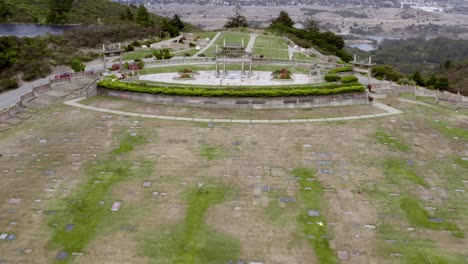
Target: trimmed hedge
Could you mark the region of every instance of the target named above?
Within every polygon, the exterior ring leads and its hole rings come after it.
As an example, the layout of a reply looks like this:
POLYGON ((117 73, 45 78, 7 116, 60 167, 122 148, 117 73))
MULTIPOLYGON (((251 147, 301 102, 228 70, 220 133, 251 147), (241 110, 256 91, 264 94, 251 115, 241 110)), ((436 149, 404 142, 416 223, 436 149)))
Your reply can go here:
POLYGON ((335 82, 340 80, 341 78, 340 76, 333 74, 326 74, 328 75, 324 75, 326 76, 324 77, 327 82, 335 82))
POLYGON ((356 76, 350 75, 345 75, 347 76, 342 76, 341 78, 341 82, 344 83, 354 83, 358 81, 358 78, 356 76))
POLYGON ((103 80, 98 83, 98 87, 117 90, 143 93, 167 95, 180 96, 213 97, 278 97, 301 96, 324 95, 328 95, 359 92, 364 92, 365 88, 363 85, 356 83, 345 85, 338 85, 317 87, 305 86, 301 87, 293 86, 285 87, 281 89, 276 88, 264 87, 255 89, 243 88, 239 87, 219 88, 191 87, 173 87, 151 86, 133 83, 127 83, 116 81, 103 80))
POLYGON ((347 67, 343 67, 331 69, 329 72, 329 74, 334 74, 344 72, 348 72, 353 71, 353 68, 349 66, 347 67))

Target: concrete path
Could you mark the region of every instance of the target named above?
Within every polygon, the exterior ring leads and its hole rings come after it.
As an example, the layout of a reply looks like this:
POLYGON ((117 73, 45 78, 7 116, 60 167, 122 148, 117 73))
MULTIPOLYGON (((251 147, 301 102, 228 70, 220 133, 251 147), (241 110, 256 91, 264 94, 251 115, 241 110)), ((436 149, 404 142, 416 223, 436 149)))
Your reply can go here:
POLYGON ((7 108, 14 105, 18 102, 19 102, 22 95, 28 93, 32 91, 33 87, 39 86, 45 84, 49 83, 49 78, 54 76, 55 75, 51 75, 51 76, 41 79, 36 80, 23 85, 16 89, 11 90, 4 92, 0 94, 0 110, 7 108))
POLYGON ((251 32, 249 41, 246 47, 246 51, 248 52, 252 52, 252 50, 253 50, 256 38, 258 35, 259 34, 252 33, 251 32))
POLYGON ((370 103, 374 106, 386 111, 386 113, 363 115, 342 117, 328 118, 300 119, 268 120, 270 119, 261 120, 239 119, 222 119, 200 118, 166 116, 147 114, 143 114, 109 109, 85 105, 78 103, 87 98, 78 98, 63 103, 70 106, 99 112, 128 116, 150 118, 162 120, 174 120, 178 121, 201 122, 224 123, 239 123, 262 124, 270 124, 293 123, 300 123, 323 122, 341 121, 361 119, 366 119, 396 115, 404 112, 378 102, 370 103))
POLYGON ((205 47, 193 55, 192 57, 198 57, 198 55, 203 53, 212 46, 217 39, 221 36, 221 32, 218 32, 211 40, 206 47, 205 47))
POLYGON ((289 60, 292 60, 293 59, 294 49, 294 48, 288 45, 288 54, 289 60))

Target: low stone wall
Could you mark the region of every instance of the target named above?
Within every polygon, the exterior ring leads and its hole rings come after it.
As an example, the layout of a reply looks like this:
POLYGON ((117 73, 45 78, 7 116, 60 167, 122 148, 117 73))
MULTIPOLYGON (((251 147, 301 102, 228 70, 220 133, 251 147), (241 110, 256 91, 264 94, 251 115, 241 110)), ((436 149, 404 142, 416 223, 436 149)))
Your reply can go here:
POLYGON ((309 108, 339 106, 360 105, 369 103, 367 93, 355 93, 321 96, 287 97, 255 98, 235 98, 213 97, 195 97, 173 96, 141 93, 108 89, 97 87, 97 94, 100 95, 126 99, 141 102, 167 105, 186 106, 213 108, 226 108, 249 109, 282 109, 309 108))

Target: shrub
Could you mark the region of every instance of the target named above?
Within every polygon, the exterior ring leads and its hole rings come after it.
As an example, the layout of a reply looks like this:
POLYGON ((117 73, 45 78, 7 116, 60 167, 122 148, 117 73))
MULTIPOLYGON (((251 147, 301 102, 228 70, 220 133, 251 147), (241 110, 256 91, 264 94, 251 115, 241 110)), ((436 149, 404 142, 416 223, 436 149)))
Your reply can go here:
POLYGON ((120 70, 120 64, 113 64, 111 68, 112 71, 120 70))
POLYGON ((171 53, 170 49, 162 49, 158 50, 155 50, 153 53, 154 57, 159 60, 166 59, 170 59, 174 56, 171 53))
POLYGON ((134 41, 130 44, 135 47, 137 47, 141 46, 141 43, 140 42, 135 40, 136 41, 134 41))
POLYGON ((329 75, 325 75, 325 77, 324 77, 327 82, 335 82, 340 80, 341 78, 340 76, 333 74, 327 74, 329 75))
POLYGON ((0 92, 12 89, 18 88, 18 83, 16 79, 12 78, 9 78, 5 79, 0 79, 0 92))
POLYGON ((203 53, 199 54, 198 53, 198 57, 205 57, 207 56, 203 53))
POLYGON ((416 85, 416 83, 412 80, 407 79, 409 78, 400 78, 397 82, 397 84, 402 85, 416 85))
POLYGON ((186 73, 180 73, 178 77, 178 78, 185 79, 191 79, 192 77, 190 74, 186 73))
POLYGON ((190 42, 189 45, 189 47, 196 47, 196 44, 194 42, 190 42))
POLYGON ((192 73, 193 71, 193 70, 189 68, 185 68, 181 70, 180 69, 179 73, 192 73))
POLYGON ((143 57, 146 58, 152 58, 153 56, 153 54, 147 54, 143 57))
POLYGON ((98 83, 99 87, 110 89, 135 92, 166 95, 185 96, 216 97, 279 97, 300 96, 323 95, 329 95, 346 93, 361 92, 366 91, 363 85, 354 83, 352 84, 345 84, 325 85, 320 87, 303 85, 295 86, 289 86, 280 88, 274 87, 259 87, 254 89, 246 87, 212 88, 207 88, 202 86, 196 87, 172 86, 174 87, 149 86, 144 84, 121 82, 115 82, 103 80, 98 83))
POLYGON ((127 45, 129 46, 125 46, 124 49, 126 52, 134 51, 134 46, 132 45, 127 45))
POLYGON ((78 59, 74 59, 70 61, 70 67, 76 72, 81 72, 85 70, 86 66, 84 63, 83 63, 78 59))
POLYGON ((353 83, 358 82, 358 78, 355 76, 351 75, 347 75, 342 77, 341 78, 341 82, 344 83, 353 83))

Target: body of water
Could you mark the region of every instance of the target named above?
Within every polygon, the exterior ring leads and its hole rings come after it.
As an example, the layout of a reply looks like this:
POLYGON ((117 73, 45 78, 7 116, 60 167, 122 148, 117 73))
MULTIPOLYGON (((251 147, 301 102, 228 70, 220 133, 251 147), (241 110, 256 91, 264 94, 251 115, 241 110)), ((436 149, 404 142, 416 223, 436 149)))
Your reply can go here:
POLYGON ((367 36, 362 36, 363 39, 368 39, 373 40, 377 42, 377 45, 376 45, 369 43, 364 43, 350 44, 346 44, 346 46, 354 48, 357 48, 361 50, 369 52, 369 51, 376 50, 378 45, 385 39, 388 39, 397 40, 402 38, 387 37, 375 35, 365 35, 367 36))
POLYGON ((6 36, 29 37, 33 37, 48 34, 46 33, 55 34, 62 34, 65 30, 70 29, 77 26, 63 25, 47 25, 25 24, 0 24, 0 36, 6 36))

